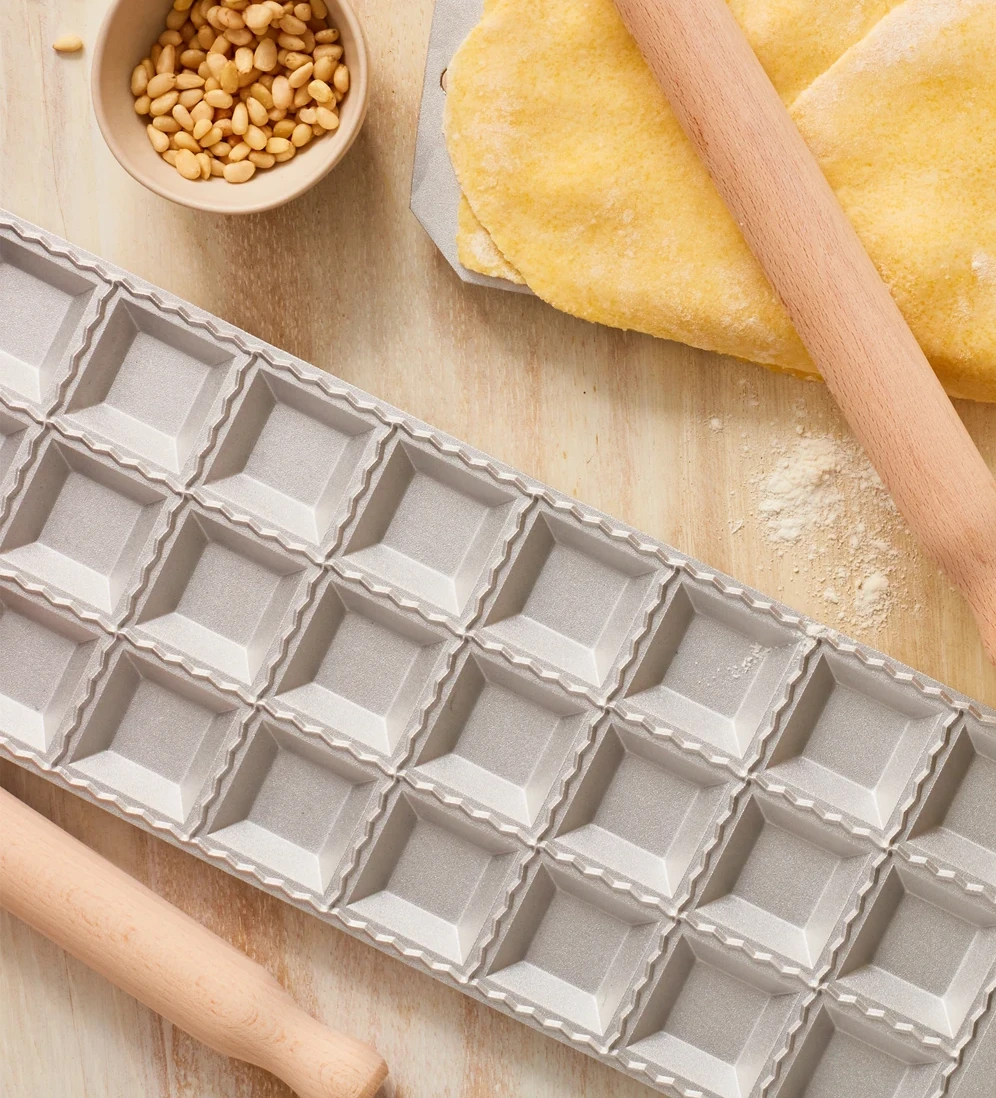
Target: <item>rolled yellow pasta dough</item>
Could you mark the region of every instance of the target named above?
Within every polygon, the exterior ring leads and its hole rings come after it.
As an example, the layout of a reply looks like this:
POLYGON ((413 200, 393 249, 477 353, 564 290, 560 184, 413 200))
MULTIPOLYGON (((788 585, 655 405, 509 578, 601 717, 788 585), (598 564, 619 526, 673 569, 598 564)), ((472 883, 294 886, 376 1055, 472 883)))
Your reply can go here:
MULTIPOLYGON (((449 65, 446 130, 450 153, 468 203, 460 231, 490 235, 498 256, 550 304, 585 319, 642 331, 812 377, 814 367, 609 0, 490 0, 486 15, 449 65)), ((979 400, 996 400, 996 68, 990 59, 996 36, 996 2, 979 0, 730 0, 731 5, 950 393, 979 400)))

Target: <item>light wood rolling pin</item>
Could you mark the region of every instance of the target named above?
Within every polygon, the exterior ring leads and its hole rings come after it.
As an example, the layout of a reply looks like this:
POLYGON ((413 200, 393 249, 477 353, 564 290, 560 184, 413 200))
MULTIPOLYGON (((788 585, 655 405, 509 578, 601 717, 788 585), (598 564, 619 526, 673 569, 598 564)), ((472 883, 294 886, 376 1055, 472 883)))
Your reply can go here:
POLYGON ((913 532, 963 592, 974 612, 987 655, 996 663, 996 483, 811 153, 724 0, 614 0, 621 15, 754 253, 787 309, 802 340, 844 414, 913 532))
POLYGON ((327 1028, 301 1009, 269 973, 219 937, 0 788, 0 904, 107 979, 216 1051, 258 1065, 282 1079, 302 1098, 372 1098, 388 1074, 384 1061, 371 1046, 327 1028))

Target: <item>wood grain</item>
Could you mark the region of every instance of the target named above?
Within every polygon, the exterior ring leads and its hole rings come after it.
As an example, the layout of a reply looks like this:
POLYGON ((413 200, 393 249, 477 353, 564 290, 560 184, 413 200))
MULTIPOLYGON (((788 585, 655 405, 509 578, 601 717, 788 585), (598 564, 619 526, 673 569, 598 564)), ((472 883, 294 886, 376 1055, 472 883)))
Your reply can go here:
MULTIPOLYGON (((92 44, 107 0, 3 0, 0 9, 0 203, 521 468, 822 619, 828 610, 792 548, 780 554, 766 539, 753 482, 770 468, 774 448, 793 445, 799 430, 842 436, 848 431, 824 389, 685 347, 597 327, 555 312, 535 299, 467 286, 446 266, 407 208, 431 0, 358 0, 370 51, 373 87, 369 120, 349 158, 313 192, 283 210, 242 220, 191 214, 142 191, 108 156, 90 115, 85 77, 90 54, 60 58, 49 45, 61 32, 75 31, 92 44)), ((651 1098, 649 1089, 483 1006, 70 795, 8 765, 3 785, 268 968, 305 1008, 330 1025, 375 1044, 386 1058, 402 1098, 651 1098)), ((289 1091, 263 1072, 220 1057, 178 1032, 13 918, 3 915, 0 931, 0 1091, 11 1098, 288 1098, 289 1091)), ((859 638, 986 702, 996 703, 996 672, 986 663, 968 608, 932 564, 905 548, 910 597, 859 638)), ((996 463, 996 408, 962 403, 958 408, 991 467, 996 463)), ((828 570, 849 564, 845 549, 836 541, 822 545, 828 570)))

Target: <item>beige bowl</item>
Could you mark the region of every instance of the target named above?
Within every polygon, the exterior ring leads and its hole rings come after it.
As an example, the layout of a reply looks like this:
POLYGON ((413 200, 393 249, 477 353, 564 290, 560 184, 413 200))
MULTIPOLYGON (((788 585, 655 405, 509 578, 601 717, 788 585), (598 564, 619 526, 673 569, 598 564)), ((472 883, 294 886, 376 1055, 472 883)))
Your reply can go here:
POLYGON ((216 213, 239 214, 265 211, 292 200, 317 183, 345 156, 364 122, 368 98, 368 62, 360 24, 346 0, 326 0, 330 23, 339 29, 344 52, 343 61, 350 69, 350 89, 340 105, 340 128, 311 142, 290 161, 256 173, 246 184, 231 184, 220 177, 199 181, 186 181, 153 150, 146 133, 147 120, 135 114, 130 89, 130 75, 163 31, 171 0, 115 0, 104 19, 93 54, 91 84, 94 109, 103 137, 116 159, 136 180, 162 197, 194 209, 216 213))

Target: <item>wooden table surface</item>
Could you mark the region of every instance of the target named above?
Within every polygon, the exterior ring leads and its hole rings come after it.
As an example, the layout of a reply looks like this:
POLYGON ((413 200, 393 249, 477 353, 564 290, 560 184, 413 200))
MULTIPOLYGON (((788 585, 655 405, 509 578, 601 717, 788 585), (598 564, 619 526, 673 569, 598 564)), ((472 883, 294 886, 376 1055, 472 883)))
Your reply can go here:
MULTIPOLYGON (((371 52, 373 84, 368 123, 345 163, 309 195, 270 214, 241 219, 190 213, 144 191, 110 158, 93 120, 88 91, 89 54, 60 57, 49 46, 60 33, 75 31, 92 44, 108 0, 4 0, 0 5, 0 204, 571 493, 822 619, 831 608, 803 554, 821 548, 827 573, 854 568, 847 538, 776 548, 766 535, 757 487, 802 434, 848 436, 825 390, 685 347, 592 326, 555 312, 536 299, 465 286, 444 262, 407 208, 417 112, 433 0, 357 0, 371 52)), ((406 1098, 498 1096, 636 1098, 652 1092, 78 799, 6 765, 3 785, 266 966, 317 1016, 377 1045, 392 1067, 395 1093, 406 1098)), ((194 1098, 275 1098, 290 1092, 263 1073, 210 1053, 6 914, 0 942, 0 1091, 11 1098, 194 1098)), ((899 550, 901 578, 890 613, 857 630, 859 638, 988 703, 996 703, 996 671, 986 665, 969 614, 951 588, 907 541, 896 518, 886 518, 885 538, 899 550)), ((996 465, 996 407, 964 404, 960 410, 991 465, 996 465)), ((860 476, 840 483, 851 514, 862 516, 860 476)))

